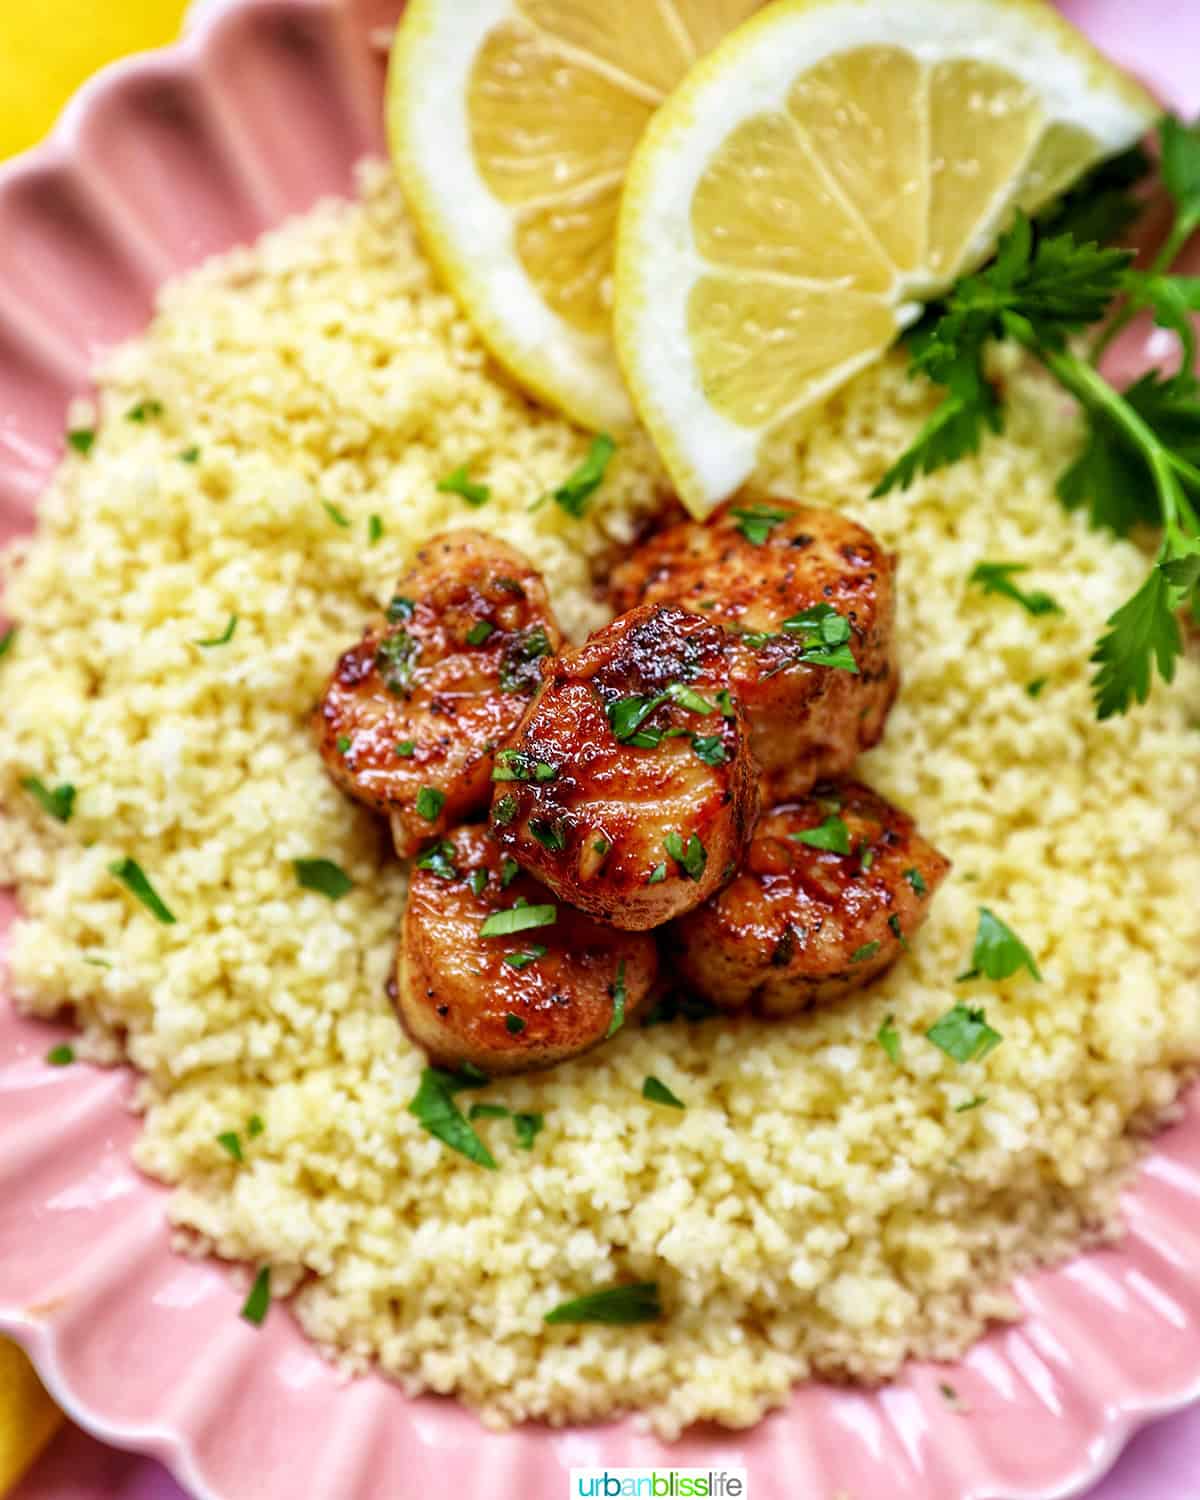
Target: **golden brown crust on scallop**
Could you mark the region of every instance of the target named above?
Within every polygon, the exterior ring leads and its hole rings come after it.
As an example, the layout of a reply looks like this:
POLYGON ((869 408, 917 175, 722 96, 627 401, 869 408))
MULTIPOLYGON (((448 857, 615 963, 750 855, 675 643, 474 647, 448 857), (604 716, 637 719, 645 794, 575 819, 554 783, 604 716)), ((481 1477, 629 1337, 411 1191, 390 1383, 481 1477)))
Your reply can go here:
POLYGON ((371 626, 360 642, 342 655, 313 718, 319 747, 333 781, 347 793, 390 819, 397 853, 406 857, 428 838, 487 806, 494 748, 515 729, 539 680, 539 657, 557 648, 562 639, 540 575, 518 551, 478 531, 462 529, 433 536, 416 554, 409 570, 400 579, 386 619, 371 626))
POLYGON ((555 901, 553 895, 504 856, 484 824, 463 826, 435 842, 413 870, 397 961, 396 1004, 406 1031, 438 1064, 455 1069, 469 1063, 491 1076, 551 1066, 605 1041, 613 1022, 618 993, 623 992, 624 1018, 632 1018, 650 995, 657 975, 657 950, 650 936, 618 931, 555 901), (557 906, 555 921, 506 936, 482 937, 480 931, 488 917, 521 904, 557 906))
POLYGON ((659 925, 705 901, 738 866, 757 812, 757 781, 740 704, 728 695, 728 637, 702 618, 673 606, 646 605, 620 618, 543 665, 544 683, 497 764, 497 774, 515 778, 495 784, 491 822, 501 846, 562 899, 625 930, 645 930, 659 925), (630 715, 640 699, 648 709, 640 725, 630 715))
POLYGON ((730 501, 705 524, 687 522, 667 528, 638 549, 613 575, 609 599, 620 612, 647 602, 672 601, 726 628, 734 639, 730 657, 734 685, 750 720, 752 749, 762 769, 766 799, 776 801, 805 795, 817 781, 846 774, 859 754, 879 741, 899 682, 893 651, 893 559, 869 531, 837 512, 770 497, 761 501, 730 501), (824 603, 848 620, 857 673, 799 661, 806 634, 784 628, 784 621, 824 603), (758 512, 763 539, 757 544, 739 528, 756 529, 744 512, 758 512))
POLYGON ((923 923, 935 893, 951 864, 918 833, 912 819, 857 782, 820 785, 809 799, 768 809, 760 819, 740 873, 718 896, 673 924, 664 934, 664 957, 680 975, 685 986, 722 1008, 783 1017, 864 986, 892 965, 923 923), (848 842, 850 853, 813 847, 793 837, 823 827, 826 842, 848 842))

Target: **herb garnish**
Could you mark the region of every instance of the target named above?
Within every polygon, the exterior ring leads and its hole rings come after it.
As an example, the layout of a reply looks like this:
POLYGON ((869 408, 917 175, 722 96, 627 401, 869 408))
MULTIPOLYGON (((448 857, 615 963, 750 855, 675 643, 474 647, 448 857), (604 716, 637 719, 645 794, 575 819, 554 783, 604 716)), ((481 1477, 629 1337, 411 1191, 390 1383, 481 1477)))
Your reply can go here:
POLYGON ((261 1117, 257 1114, 252 1114, 247 1124, 247 1132, 250 1138, 253 1139, 262 1134, 265 1130, 265 1125, 261 1117))
POLYGON ((1028 682, 1025 687, 1025 691, 1030 698, 1035 699, 1039 698, 1048 681, 1047 677, 1039 677, 1028 682))
POLYGON ((489 486, 472 482, 469 477, 468 466, 465 463, 437 482, 436 488, 439 492, 456 494, 477 509, 487 503, 491 492, 489 486))
POLYGON ((45 1060, 50 1066, 63 1067, 72 1064, 75 1060, 75 1051, 69 1044, 63 1043, 55 1046, 47 1052, 45 1060))
POLYGON ((447 881, 452 881, 458 878, 458 872, 454 863, 455 847, 450 841, 442 840, 432 844, 421 853, 416 862, 417 868, 428 871, 438 878, 447 881))
POLYGON ((826 817, 820 826, 788 834, 789 839, 808 846, 845 856, 851 854, 852 850, 849 827, 840 816, 834 814, 826 817))
POLYGON ((485 620, 478 620, 466 634, 466 640, 468 644, 475 646, 483 645, 495 631, 496 627, 492 622, 485 620))
POLYGON ((157 920, 166 925, 174 924, 178 920, 158 895, 138 863, 127 856, 108 865, 108 871, 124 884, 131 894, 150 910, 157 920))
POLYGON ((407 1108, 426 1131, 472 1161, 490 1170, 496 1170, 496 1162, 455 1102, 454 1095, 468 1089, 484 1086, 489 1080, 464 1071, 456 1074, 427 1066, 422 1073, 418 1091, 407 1108))
POLYGON ((1012 581, 1015 576, 1028 571, 1028 565, 1023 563, 995 562, 981 561, 975 565, 968 577, 968 583, 980 585, 985 595, 1000 595, 1019 604, 1031 615, 1036 617, 1063 612, 1061 607, 1053 597, 1042 591, 1025 592, 1012 581))
POLYGON ((540 681, 540 668, 537 664, 540 658, 552 654, 552 648, 543 625, 537 624, 511 640, 505 647, 500 666, 499 682, 502 690, 531 693, 540 681))
POLYGON ((126 412, 126 420, 136 423, 143 423, 150 419, 162 416, 164 412, 164 406, 159 401, 152 399, 147 399, 136 404, 126 412))
POLYGON ((199 461, 201 454, 201 450, 197 445, 193 445, 180 451, 178 456, 179 461, 190 465, 194 465, 199 461))
POLYGON ((388 634, 377 646, 374 661, 384 686, 394 696, 406 697, 412 685, 413 674, 420 651, 420 643, 405 630, 401 629, 388 634))
POLYGON ((88 455, 94 444, 96 435, 93 429, 82 428, 69 430, 67 434, 67 441, 71 448, 82 455, 88 455))
POLYGON ((956 1004, 933 1024, 925 1033, 927 1038, 954 1060, 962 1064, 983 1059, 1002 1042, 1002 1036, 987 1023, 984 1010, 956 1004))
POLYGON ((596 1291, 560 1304, 543 1316, 546 1324, 585 1324, 624 1325, 658 1321, 662 1316, 657 1282, 622 1284, 596 1291))
POLYGON ((721 736, 706 736, 694 735, 691 740, 693 751, 703 763, 714 768, 725 764, 729 759, 721 736))
POLYGON ((348 517, 333 503, 322 500, 322 505, 331 521, 340 528, 349 528, 351 523, 348 517))
POLYGON ((241 1310, 240 1316, 246 1321, 257 1327, 262 1325, 270 1306, 270 1267, 263 1267, 258 1272, 249 1294, 241 1310))
POLYGON ((593 438, 587 455, 577 468, 551 493, 555 502, 574 518, 583 518, 589 499, 602 482, 609 463, 616 449, 615 441, 607 433, 600 433, 593 438))
POLYGON ((765 543, 774 527, 791 518, 792 512, 765 505, 759 504, 748 507, 736 507, 731 510, 731 514, 739 518, 736 529, 753 545, 759 546, 765 543))
POLYGON ((781 629, 787 633, 803 635, 802 648, 798 660, 805 663, 844 670, 857 674, 858 667, 849 645, 852 633, 849 621, 830 605, 821 603, 791 616, 782 623, 781 629))
POLYGON ((16 626, 10 626, 0 637, 0 659, 6 656, 9 652, 17 637, 18 631, 16 626))
POLYGON ((672 682, 661 692, 654 695, 636 695, 617 699, 607 705, 606 713, 615 738, 619 741, 644 748, 654 748, 664 736, 660 731, 642 729, 646 721, 660 706, 669 701, 690 712, 705 716, 718 712, 717 707, 683 682, 672 682))
POLYGON ((418 815, 427 821, 434 822, 440 816, 446 800, 446 794, 439 789, 424 785, 418 791, 415 803, 415 808, 418 815))
POLYGON ((519 900, 513 907, 493 912, 485 920, 480 929, 480 937, 496 937, 507 936, 530 929, 555 924, 557 917, 557 906, 549 903, 534 905, 519 900))
POLYGON ((530 818, 527 825, 530 835, 540 844, 550 852, 562 852, 566 847, 567 828, 562 818, 552 821, 536 818, 530 818))
POLYGON ((851 956, 850 963, 855 964, 867 961, 877 955, 881 946, 880 941, 876 940, 859 947, 851 956))
POLYGON ((907 950, 909 945, 903 932, 901 923, 898 915, 892 912, 887 919, 887 924, 889 929, 902 947, 907 950))
POLYGON ((645 883, 649 885, 660 883, 666 879, 667 867, 664 861, 653 868, 645 883))
POLYGON ((229 643, 233 637, 240 617, 235 613, 230 615, 224 630, 221 635, 214 637, 194 640, 193 644, 199 647, 206 648, 217 647, 229 643))
POLYGON ((350 737, 345 735, 337 736, 336 745, 338 753, 344 757, 350 750, 352 745, 352 741, 350 737))
POLYGON ((510 856, 506 855, 502 858, 500 874, 500 885, 502 890, 507 889, 520 872, 520 867, 517 861, 510 856))
POLYGON ((517 799, 511 794, 507 794, 497 800, 492 809, 492 818, 495 823, 504 826, 512 822, 517 812, 517 799))
POLYGON ((904 871, 904 877, 914 892, 919 896, 927 895, 928 887, 918 868, 913 867, 904 871))
POLYGON ((397 595, 392 598, 387 606, 386 615, 389 622, 398 623, 411 619, 415 611, 415 602, 411 599, 397 595))
POLYGON ((67 782, 54 788, 47 788, 37 776, 29 776, 22 779, 21 785, 40 805, 47 814, 64 824, 70 821, 76 797, 76 788, 67 782))
POLYGON ((367 541, 369 546, 375 546, 382 538, 384 534, 384 524, 380 514, 372 513, 368 516, 367 529, 367 541))
POLYGON ((233 1131, 226 1131, 217 1135, 216 1140, 236 1162, 242 1163, 244 1158, 239 1135, 233 1131))
POLYGON ((620 1029, 624 1022, 627 998, 626 975, 626 962, 623 958, 618 963, 613 983, 609 987, 613 1002, 613 1007, 609 1025, 605 1034, 605 1040, 609 1039, 620 1029))
POLYGON ((532 1151, 536 1136, 544 1127, 544 1117, 541 1113, 529 1112, 513 1113, 513 1120, 517 1149, 532 1151))
MULTIPOLYGON (((1058 498, 1070 509, 1086 507, 1092 522, 1124 536, 1139 523, 1159 525, 1163 538, 1146 582, 1110 618, 1094 653, 1093 697, 1101 720, 1146 701, 1154 672, 1170 683, 1184 644, 1176 613, 1190 597, 1194 611, 1200 596, 1200 382, 1195 373, 1195 339, 1190 317, 1200 299, 1196 278, 1170 275, 1172 261, 1200 222, 1200 130, 1167 116, 1161 124, 1162 176, 1176 216, 1161 250, 1146 271, 1132 268, 1133 253, 1082 242, 1076 232, 1085 193, 1075 194, 1075 205, 1039 231, 1022 215, 1001 239, 992 265, 963 279, 924 315, 909 338, 912 367, 945 388, 946 395, 913 444, 875 488, 877 495, 978 450, 985 432, 1003 427, 1003 407, 984 373, 984 348, 993 339, 1012 339, 1034 355, 1082 407, 1088 428, 1083 449, 1057 483, 1058 498), (1110 385, 1095 368, 1100 356, 1129 317, 1143 308, 1180 338, 1184 356, 1178 374, 1149 373, 1122 392, 1110 385), (1067 339, 1092 323, 1101 325, 1087 357, 1071 349, 1067 339)), ((1104 209, 1105 229, 1120 218, 1111 199, 1104 209)))
POLYGON ((970 1111, 983 1105, 988 1102, 987 1096, 975 1095, 966 1101, 954 1107, 954 1113, 962 1113, 970 1111))
POLYGON ((554 779, 557 774, 557 768, 516 749, 502 749, 496 753, 496 760, 491 779, 495 782, 532 782, 543 783, 554 779))
POLYGON ((526 1022, 519 1016, 511 1012, 507 1012, 505 1016, 505 1025, 508 1032, 513 1035, 520 1035, 526 1028, 526 1022))
POLYGON ((470 872, 467 883, 473 894, 477 897, 481 897, 487 885, 489 877, 487 870, 481 866, 470 872))
POLYGON ((877 1041, 893 1064, 899 1064, 901 1053, 901 1038, 894 1025, 894 1015, 889 1013, 881 1024, 876 1034, 877 1041))
POLYGON ((656 1103, 680 1110, 685 1110, 686 1106, 671 1090, 656 1077, 649 1074, 644 1080, 642 1090, 642 1097, 648 1101, 656 1103))
POLYGON ((666 852, 682 869, 690 880, 699 881, 705 870, 707 859, 707 851, 696 833, 692 833, 685 847, 679 832, 671 831, 662 842, 666 852))
POLYGON ((480 1102, 472 1105, 468 1113, 468 1120, 473 1121, 480 1119, 502 1119, 509 1118, 510 1112, 507 1106, 486 1102, 480 1102))
MULTIPOLYGON (((542 944, 533 944, 528 949, 515 951, 504 956, 504 963, 516 970, 521 970, 545 955, 548 949, 542 944)), ((517 1027, 509 1026, 510 1031, 524 1030, 524 1022, 520 1022, 517 1027)))
POLYGON ((332 901, 338 900, 353 888, 354 882, 336 863, 324 858, 299 858, 292 861, 297 880, 301 887, 322 894, 332 901))
POLYGON ((1024 967, 1038 981, 1042 977, 1032 954, 1011 929, 987 908, 980 906, 979 911, 978 926, 971 959, 971 968, 959 977, 960 982, 982 977, 995 981, 1006 980, 1024 967))
POLYGON ((398 758, 411 758, 415 752, 415 742, 411 740, 397 742, 394 747, 394 752, 398 758))

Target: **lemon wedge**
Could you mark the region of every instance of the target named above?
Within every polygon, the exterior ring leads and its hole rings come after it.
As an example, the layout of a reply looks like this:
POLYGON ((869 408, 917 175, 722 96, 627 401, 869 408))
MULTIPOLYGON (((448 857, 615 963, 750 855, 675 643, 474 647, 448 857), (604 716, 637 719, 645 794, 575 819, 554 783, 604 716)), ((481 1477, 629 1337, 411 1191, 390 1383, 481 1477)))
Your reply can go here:
POLYGON ((690 511, 701 517, 751 476, 762 436, 810 409, 888 347, 926 301, 987 257, 1017 207, 1032 213, 1101 159, 1132 144, 1158 113, 1152 97, 1097 54, 1041 0, 779 0, 735 31, 693 70, 649 123, 629 167, 619 221, 615 290, 616 346, 637 408, 690 511))
POLYGON ((633 415, 611 340, 613 242, 621 191, 629 158, 652 113, 700 56, 761 5, 763 0, 410 0, 397 34, 388 82, 388 128, 392 155, 427 250, 493 353, 525 387, 584 425, 599 429, 628 423, 633 415))

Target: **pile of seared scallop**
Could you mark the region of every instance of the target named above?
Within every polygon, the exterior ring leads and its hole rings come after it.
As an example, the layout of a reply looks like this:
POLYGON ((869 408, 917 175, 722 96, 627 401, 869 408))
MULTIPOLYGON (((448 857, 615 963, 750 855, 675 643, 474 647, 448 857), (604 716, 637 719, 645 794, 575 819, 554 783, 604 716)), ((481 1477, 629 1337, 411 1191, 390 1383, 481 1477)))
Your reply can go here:
POLYGON ((341 789, 388 819, 397 855, 415 858, 393 990, 403 1025, 436 1064, 497 1074, 553 1065, 597 1045, 663 994, 680 991, 720 1009, 782 1018, 864 986, 892 964, 920 926, 950 865, 904 814, 848 775, 857 756, 880 740, 899 682, 893 647, 893 559, 870 532, 836 512, 776 500, 725 507, 706 523, 671 524, 638 546, 606 582, 615 618, 580 646, 565 645, 540 575, 512 546, 466 528, 435 536, 416 555, 385 613, 339 661, 314 717, 320 751, 341 789))

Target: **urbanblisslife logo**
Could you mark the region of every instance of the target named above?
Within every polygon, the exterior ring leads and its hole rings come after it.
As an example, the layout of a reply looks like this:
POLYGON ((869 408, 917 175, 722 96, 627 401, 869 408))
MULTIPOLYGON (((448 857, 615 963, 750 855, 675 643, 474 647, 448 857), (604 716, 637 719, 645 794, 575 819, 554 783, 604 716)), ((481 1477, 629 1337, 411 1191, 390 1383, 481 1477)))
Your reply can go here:
POLYGON ((747 1472, 743 1469, 622 1468, 605 1467, 601 1468, 571 1468, 569 1500, 620 1500, 624 1497, 649 1500, 748 1500, 747 1472))

